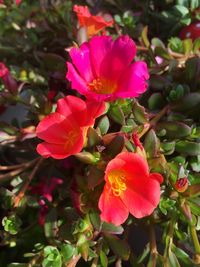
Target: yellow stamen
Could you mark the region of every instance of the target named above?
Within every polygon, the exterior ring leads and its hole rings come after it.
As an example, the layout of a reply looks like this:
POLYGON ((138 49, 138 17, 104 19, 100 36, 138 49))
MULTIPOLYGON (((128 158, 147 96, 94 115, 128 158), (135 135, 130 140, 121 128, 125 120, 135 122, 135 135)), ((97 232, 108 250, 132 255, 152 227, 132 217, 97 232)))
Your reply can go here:
POLYGON ((111 94, 116 91, 117 87, 117 84, 112 81, 107 80, 98 78, 96 79, 94 79, 90 84, 89 82, 89 86, 90 90, 96 92, 94 93, 103 94, 111 94))
POLYGON ((125 184, 126 179, 125 172, 121 170, 115 170, 111 171, 108 175, 108 180, 111 186, 112 191, 115 196, 120 196, 122 192, 126 190, 127 186, 126 188, 126 182, 125 184))
POLYGON ((79 133, 76 131, 70 130, 72 131, 68 132, 68 134, 66 138, 65 147, 66 148, 70 148, 76 143, 79 136, 79 133))

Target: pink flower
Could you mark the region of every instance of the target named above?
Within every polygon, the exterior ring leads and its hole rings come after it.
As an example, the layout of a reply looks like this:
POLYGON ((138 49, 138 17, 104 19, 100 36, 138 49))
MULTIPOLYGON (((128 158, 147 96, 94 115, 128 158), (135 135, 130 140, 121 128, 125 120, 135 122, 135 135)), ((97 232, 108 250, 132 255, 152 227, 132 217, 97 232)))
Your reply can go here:
POLYGON ((99 208, 101 211, 101 220, 118 225, 122 224, 128 218, 129 212, 136 218, 141 218, 150 215, 158 205, 160 198, 160 184, 163 180, 163 176, 158 173, 149 173, 149 168, 147 162, 143 157, 136 153, 128 152, 123 152, 118 154, 115 158, 108 163, 105 173, 105 179, 106 183, 102 194, 99 200, 99 208))
POLYGON ((18 5, 23 1, 21 0, 16 0, 15 3, 16 1, 16 5, 18 5))
POLYGON ((114 42, 110 36, 97 36, 92 38, 89 42, 84 43, 78 48, 71 48, 70 54, 73 64, 67 63, 68 68, 67 79, 72 82, 72 88, 77 90, 81 94, 91 99, 95 99, 99 101, 106 100, 113 100, 119 98, 136 97, 147 90, 147 84, 146 80, 149 79, 149 76, 146 63, 142 61, 139 61, 132 63, 136 53, 136 46, 133 40, 126 36, 120 36, 114 42))
POLYGON ((37 152, 45 158, 52 157, 56 159, 62 159, 75 154, 81 151, 83 147, 88 128, 94 125, 95 119, 103 113, 105 109, 105 104, 103 103, 87 101, 86 102, 76 97, 72 96, 68 96, 58 100, 56 112, 53 113, 44 118, 39 124, 36 129, 36 133, 39 138, 45 141, 37 146, 37 152))
POLYGON ((0 78, 1 78, 4 85, 6 89, 12 93, 13 93, 17 92, 18 86, 17 82, 11 75, 8 68, 3 64, 5 63, 0 62, 0 78))
POLYGON ((35 194, 39 195, 44 199, 40 199, 38 202, 40 206, 39 220, 39 224, 42 225, 45 223, 45 219, 46 215, 48 212, 48 207, 45 201, 45 199, 49 201, 47 202, 51 202, 53 201, 53 197, 52 196, 53 192, 57 186, 63 183, 63 180, 59 178, 53 177, 50 180, 50 181, 45 178, 47 177, 44 177, 42 181, 38 184, 37 185, 32 187, 31 190, 32 193, 35 194))

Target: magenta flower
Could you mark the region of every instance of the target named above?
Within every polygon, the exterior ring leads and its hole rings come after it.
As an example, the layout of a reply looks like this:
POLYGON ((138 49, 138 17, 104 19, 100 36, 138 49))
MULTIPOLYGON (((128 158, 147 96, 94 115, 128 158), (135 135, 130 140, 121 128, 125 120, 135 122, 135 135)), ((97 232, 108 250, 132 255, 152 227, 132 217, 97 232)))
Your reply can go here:
POLYGON ((110 36, 95 36, 88 42, 83 43, 79 48, 71 48, 70 55, 72 60, 72 64, 68 62, 67 64, 68 68, 67 78, 72 84, 72 88, 77 90, 81 94, 89 98, 100 101, 105 100, 113 100, 119 98, 136 97, 147 90, 147 81, 149 77, 146 63, 142 61, 132 62, 136 54, 136 46, 133 40, 126 36, 120 36, 114 42, 110 36))

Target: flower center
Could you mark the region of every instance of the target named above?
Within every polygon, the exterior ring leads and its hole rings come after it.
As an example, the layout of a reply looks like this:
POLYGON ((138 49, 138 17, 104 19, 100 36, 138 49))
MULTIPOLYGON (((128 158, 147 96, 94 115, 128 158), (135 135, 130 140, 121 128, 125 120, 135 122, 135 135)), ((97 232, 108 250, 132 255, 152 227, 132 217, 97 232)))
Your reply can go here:
POLYGON ((68 136, 66 138, 65 144, 65 148, 71 148, 76 142, 78 138, 79 134, 78 132, 72 130, 68 132, 68 136))
POLYGON ((108 176, 108 179, 111 186, 112 191, 115 196, 120 196, 122 192, 126 190, 126 185, 125 180, 126 182, 126 177, 124 171, 120 170, 114 170, 110 172, 108 176))
POLYGON ((117 84, 112 81, 107 80, 98 78, 96 79, 95 79, 90 83, 88 85, 91 91, 94 91, 95 93, 102 94, 111 94, 116 91, 117 87, 117 84))

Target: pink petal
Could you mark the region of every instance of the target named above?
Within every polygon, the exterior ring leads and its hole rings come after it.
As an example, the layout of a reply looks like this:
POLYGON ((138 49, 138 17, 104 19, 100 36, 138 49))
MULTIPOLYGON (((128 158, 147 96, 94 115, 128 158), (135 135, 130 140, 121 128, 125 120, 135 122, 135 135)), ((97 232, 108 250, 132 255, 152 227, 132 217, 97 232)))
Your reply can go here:
POLYGON ((113 44, 111 51, 107 54, 102 62, 100 70, 100 76, 101 76, 109 80, 117 81, 124 72, 126 69, 130 64, 135 56, 136 52, 136 46, 134 42, 129 36, 125 35, 126 36, 121 36, 116 39, 113 44))
POLYGON ((105 58, 111 50, 113 44, 112 37, 110 36, 96 36, 92 38, 89 43, 90 53, 91 60, 94 73, 95 75, 96 73, 96 77, 100 77, 100 74, 102 70, 102 64, 103 66, 106 62, 105 63, 105 58))
POLYGON ((134 173, 131 179, 131 176, 126 183, 127 188, 121 196, 121 198, 124 203, 132 215, 137 218, 141 218, 150 215, 158 205, 160 198, 160 183, 155 180, 151 179, 148 177, 136 177, 134 173))
POLYGON ((80 75, 85 81, 89 83, 90 82, 94 79, 90 58, 90 52, 88 43, 85 43, 81 45, 80 48, 72 48, 69 53, 71 58, 74 65, 78 71, 80 75))
POLYGON ((103 192, 99 200, 99 208, 101 211, 101 220, 105 221, 109 223, 112 223, 116 225, 120 225, 125 222, 128 217, 129 212, 128 211, 128 210, 119 197, 116 197, 112 194, 111 189, 110 190, 106 184, 103 191, 103 192))
POLYGON ((119 83, 119 88, 117 92, 116 91, 116 96, 124 98, 129 97, 136 97, 145 92, 148 86, 147 81, 149 77, 147 66, 145 62, 139 61, 132 64, 131 65, 124 73, 121 77, 119 83))
POLYGON ((87 86, 87 85, 84 79, 79 75, 77 71, 72 64, 68 62, 67 64, 68 70, 66 77, 69 81, 71 81, 72 84, 71 85, 72 89, 74 89, 78 91, 79 93, 84 95, 87 94, 88 89, 87 86))

